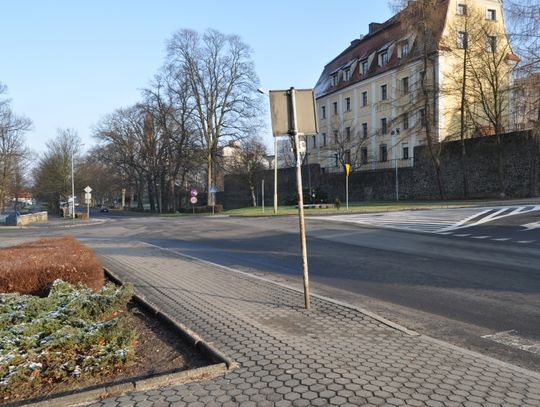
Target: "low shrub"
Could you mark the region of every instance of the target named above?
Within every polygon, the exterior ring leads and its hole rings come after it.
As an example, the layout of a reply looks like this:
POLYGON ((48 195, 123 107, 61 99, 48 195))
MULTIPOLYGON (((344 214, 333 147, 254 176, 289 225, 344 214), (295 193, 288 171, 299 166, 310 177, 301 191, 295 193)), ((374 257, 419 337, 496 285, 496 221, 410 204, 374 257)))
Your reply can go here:
POLYGON ((74 381, 107 373, 128 362, 132 357, 137 336, 133 329, 127 327, 128 321, 126 306, 133 294, 133 287, 129 285, 119 287, 109 284, 96 293, 82 286, 76 287, 57 279, 52 285, 48 296, 44 298, 34 296, 14 294, 0 294, 0 398, 5 400, 38 394, 42 388, 46 391, 58 383, 74 381))
POLYGON ((104 275, 103 268, 93 251, 72 237, 44 239, 16 246, 0 249, 0 292, 9 293, 15 292, 25 294, 44 296, 48 294, 52 282, 59 279, 75 285, 82 284, 95 291, 103 287, 104 281, 104 275))

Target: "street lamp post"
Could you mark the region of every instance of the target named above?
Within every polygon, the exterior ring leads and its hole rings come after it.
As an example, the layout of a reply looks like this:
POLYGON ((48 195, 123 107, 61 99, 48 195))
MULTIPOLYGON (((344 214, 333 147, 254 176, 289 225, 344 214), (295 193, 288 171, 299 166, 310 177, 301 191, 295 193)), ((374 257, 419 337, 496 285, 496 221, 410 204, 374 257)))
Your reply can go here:
MULTIPOLYGON (((278 142, 277 137, 274 137, 274 214, 277 214, 278 210, 278 180, 277 182, 278 176, 278 142)), ((258 87, 257 92, 267 96, 269 96, 268 92, 262 89, 263 88, 259 88, 258 87)))
POLYGON ((72 219, 75 219, 75 201, 74 182, 74 149, 72 146, 71 157, 71 180, 72 192, 71 196, 72 200, 72 219))

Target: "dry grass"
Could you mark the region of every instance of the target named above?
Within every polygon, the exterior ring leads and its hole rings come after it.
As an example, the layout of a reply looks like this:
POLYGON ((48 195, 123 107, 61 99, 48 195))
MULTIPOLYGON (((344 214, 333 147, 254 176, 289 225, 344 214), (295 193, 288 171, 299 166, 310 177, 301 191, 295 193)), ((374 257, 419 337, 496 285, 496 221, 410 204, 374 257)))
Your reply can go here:
POLYGON ((62 237, 58 238, 44 239, 8 248, 0 249, 0 292, 8 293, 12 292, 42 296, 46 296, 53 282, 57 279, 76 285, 80 283, 85 285, 94 291, 100 290, 104 283, 104 274, 102 266, 93 251, 72 237, 62 237))

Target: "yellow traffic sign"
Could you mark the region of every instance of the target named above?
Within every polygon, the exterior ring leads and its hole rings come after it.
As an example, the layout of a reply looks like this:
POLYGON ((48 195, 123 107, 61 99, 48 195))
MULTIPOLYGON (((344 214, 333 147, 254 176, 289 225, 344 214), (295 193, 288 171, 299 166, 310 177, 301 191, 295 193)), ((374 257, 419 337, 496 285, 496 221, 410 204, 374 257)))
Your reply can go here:
POLYGON ((350 170, 351 165, 348 163, 346 163, 345 166, 345 170, 346 176, 349 176, 350 170))

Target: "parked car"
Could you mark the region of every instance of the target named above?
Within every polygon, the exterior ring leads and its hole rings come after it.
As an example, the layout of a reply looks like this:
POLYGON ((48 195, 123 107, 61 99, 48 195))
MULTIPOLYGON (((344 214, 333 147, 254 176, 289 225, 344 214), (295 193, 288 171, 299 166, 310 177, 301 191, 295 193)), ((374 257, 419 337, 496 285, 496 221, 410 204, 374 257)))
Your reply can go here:
POLYGON ((102 206, 100 210, 100 212, 108 213, 109 212, 109 208, 106 206, 102 206))

